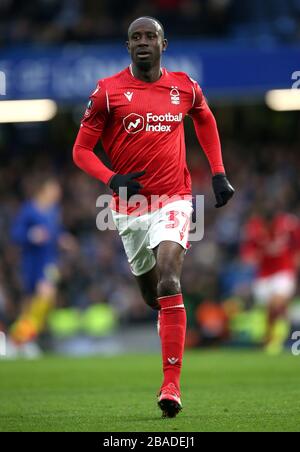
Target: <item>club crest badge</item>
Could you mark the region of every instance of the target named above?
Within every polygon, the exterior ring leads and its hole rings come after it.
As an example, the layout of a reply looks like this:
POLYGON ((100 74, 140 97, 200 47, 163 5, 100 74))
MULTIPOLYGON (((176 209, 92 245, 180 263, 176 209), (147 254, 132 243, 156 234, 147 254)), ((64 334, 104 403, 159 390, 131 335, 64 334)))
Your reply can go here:
POLYGON ((179 105, 180 103, 180 94, 177 87, 172 85, 170 93, 171 103, 174 105, 179 105))

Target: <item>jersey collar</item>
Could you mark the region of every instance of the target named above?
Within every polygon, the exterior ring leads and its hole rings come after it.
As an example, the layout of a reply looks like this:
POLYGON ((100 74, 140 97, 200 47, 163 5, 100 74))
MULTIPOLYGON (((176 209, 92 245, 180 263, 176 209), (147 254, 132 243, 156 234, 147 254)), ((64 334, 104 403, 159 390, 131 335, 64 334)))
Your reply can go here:
POLYGON ((145 82, 139 79, 134 76, 132 68, 132 64, 130 64, 128 68, 130 74, 133 79, 138 83, 140 83, 146 85, 152 85, 161 81, 165 74, 165 68, 160 68, 160 73, 161 75, 159 79, 154 82, 145 82))

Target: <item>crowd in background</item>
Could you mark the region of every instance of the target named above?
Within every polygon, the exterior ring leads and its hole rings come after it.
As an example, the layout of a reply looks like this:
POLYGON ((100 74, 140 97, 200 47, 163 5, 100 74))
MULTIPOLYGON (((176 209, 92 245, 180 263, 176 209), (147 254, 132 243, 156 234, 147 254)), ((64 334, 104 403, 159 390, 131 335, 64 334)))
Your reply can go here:
MULTIPOLYGON (((0 228, 0 322, 8 324, 14 319, 23 295, 19 272, 19 251, 10 238, 11 224, 23 200, 29 195, 33 175, 52 172, 58 177, 64 192, 62 207, 65 228, 75 237, 77 245, 72 250, 62 253, 60 262, 61 278, 59 285, 58 306, 74 306, 83 309, 92 303, 108 303, 115 308, 123 322, 142 321, 153 316, 151 310, 145 306, 129 268, 117 231, 98 231, 96 227, 96 217, 100 210, 96 206, 96 198, 107 189, 100 183, 81 172, 72 162, 71 149, 78 125, 70 122, 67 127, 62 116, 53 125, 52 133, 48 125, 30 127, 26 126, 3 126, 0 130, 0 228)), ((205 233, 202 242, 193 242, 185 260, 182 283, 186 299, 193 303, 199 303, 204 300, 222 300, 233 295, 249 296, 251 272, 241 264, 239 248, 242 240, 242 225, 251 212, 269 199, 276 202, 278 208, 300 215, 300 161, 297 116, 292 114, 290 125, 282 123, 279 128, 265 109, 262 113, 266 123, 271 121, 277 130, 255 130, 255 122, 251 124, 249 112, 231 111, 232 125, 227 124, 230 113, 225 114, 222 109, 216 111, 222 138, 225 164, 231 181, 237 190, 234 199, 223 209, 215 209, 209 167, 191 131, 191 123, 187 122, 187 156, 193 183, 193 194, 205 194, 205 233), (294 136, 291 142, 279 138, 281 134, 294 136), (235 141, 229 138, 235 134, 235 141)), ((261 123, 258 110, 255 117, 261 123)))
POLYGON ((214 38, 221 38, 249 39, 270 42, 276 41, 291 42, 299 40, 300 36, 300 0, 294 0, 139 0, 34 0, 27 2, 20 0, 0 0, 0 45, 29 43, 44 44, 67 42, 81 42, 109 40, 126 36, 129 21, 141 15, 151 15, 168 24, 168 36, 214 38))

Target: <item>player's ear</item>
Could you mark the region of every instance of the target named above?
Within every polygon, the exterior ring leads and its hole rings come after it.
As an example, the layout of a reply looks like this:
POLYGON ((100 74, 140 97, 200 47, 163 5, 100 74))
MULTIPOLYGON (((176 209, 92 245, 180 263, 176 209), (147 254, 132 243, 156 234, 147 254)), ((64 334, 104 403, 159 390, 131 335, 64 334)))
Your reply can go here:
POLYGON ((130 46, 129 41, 126 41, 126 45, 125 43, 128 52, 130 53, 130 46))
POLYGON ((166 51, 167 47, 168 47, 168 43, 167 39, 163 39, 163 49, 161 50, 166 51))

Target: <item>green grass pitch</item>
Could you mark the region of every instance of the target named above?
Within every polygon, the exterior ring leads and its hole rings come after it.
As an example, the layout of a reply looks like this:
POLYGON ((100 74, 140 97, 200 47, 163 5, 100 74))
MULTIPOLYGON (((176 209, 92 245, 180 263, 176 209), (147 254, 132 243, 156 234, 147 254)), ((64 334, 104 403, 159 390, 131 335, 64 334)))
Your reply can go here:
POLYGON ((37 431, 168 432, 237 431, 300 431, 300 357, 295 357, 288 353, 278 357, 269 357, 260 352, 220 351, 186 352, 182 380, 182 396, 184 409, 176 419, 161 419, 155 396, 161 380, 160 355, 131 355, 112 357, 75 358, 48 357, 35 361, 0 361, 0 431, 37 431))

